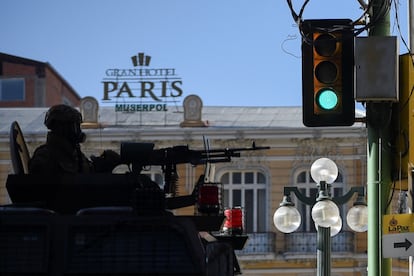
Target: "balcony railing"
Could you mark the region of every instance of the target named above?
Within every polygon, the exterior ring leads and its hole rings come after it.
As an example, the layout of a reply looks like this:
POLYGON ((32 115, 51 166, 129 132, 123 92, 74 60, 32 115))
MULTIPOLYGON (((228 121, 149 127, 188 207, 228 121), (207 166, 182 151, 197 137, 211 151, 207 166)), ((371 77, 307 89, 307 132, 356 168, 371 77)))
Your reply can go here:
MULTIPOLYGON (((317 232, 293 232, 295 233, 285 234, 285 244, 286 252, 298 252, 305 253, 310 252, 315 253, 317 246, 317 232)), ((350 231, 343 231, 338 234, 332 238, 331 243, 331 252, 354 252, 354 233, 350 231)))
MULTIPOLYGON (((275 253, 275 232, 264 232, 262 233, 248 233, 248 240, 243 250, 236 250, 238 255, 264 254, 275 253)), ((317 246, 317 232, 293 232, 295 233, 285 234, 285 252, 294 253, 315 253, 317 246)), ((354 240, 355 234, 351 231, 342 231, 331 239, 331 252, 354 252, 354 240)))
POLYGON ((274 253, 275 251, 275 233, 271 232, 265 232, 263 233, 248 233, 248 237, 249 237, 245 246, 242 250, 236 250, 237 254, 241 255, 246 254, 263 254, 274 253))

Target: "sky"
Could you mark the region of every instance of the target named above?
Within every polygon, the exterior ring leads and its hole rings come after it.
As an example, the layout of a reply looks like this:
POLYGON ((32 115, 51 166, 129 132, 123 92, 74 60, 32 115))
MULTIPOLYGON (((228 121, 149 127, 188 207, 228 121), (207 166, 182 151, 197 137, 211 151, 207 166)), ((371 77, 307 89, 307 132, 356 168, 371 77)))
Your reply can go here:
MULTIPOLYGON (((199 95, 205 106, 300 106, 302 99, 300 34, 285 0, 77 0, 0 0, 1 15, 0 20, 0 52, 48 63, 76 90, 81 97, 93 96, 103 105, 103 81, 107 68, 133 68, 130 57, 142 52, 151 57, 151 68, 174 68, 181 81, 182 99, 191 94, 199 95)), ((302 19, 348 18, 356 21, 363 12, 357 0, 310 0, 304 10, 302 19)), ((401 37, 407 40, 407 0, 398 4, 397 13, 402 30, 401 37)), ((392 21, 391 34, 400 37, 395 24, 395 10, 391 14, 392 21)), ((305 0, 292 1, 297 14, 305 0)), ((400 45, 401 52, 408 52, 400 45)))

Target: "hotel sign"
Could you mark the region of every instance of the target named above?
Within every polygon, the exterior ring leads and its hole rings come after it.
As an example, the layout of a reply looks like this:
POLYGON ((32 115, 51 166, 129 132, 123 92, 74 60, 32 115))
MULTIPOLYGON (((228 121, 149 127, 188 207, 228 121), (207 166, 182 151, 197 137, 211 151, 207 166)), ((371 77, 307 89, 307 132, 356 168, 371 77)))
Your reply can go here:
POLYGON ((167 111, 167 103, 176 103, 183 94, 182 85, 182 79, 177 74, 175 68, 153 68, 149 67, 152 57, 139 52, 136 56, 131 57, 133 68, 114 68, 106 69, 105 76, 102 81, 103 87, 103 96, 102 101, 105 103, 114 103, 115 107, 115 111, 120 112, 163 111, 167 111))

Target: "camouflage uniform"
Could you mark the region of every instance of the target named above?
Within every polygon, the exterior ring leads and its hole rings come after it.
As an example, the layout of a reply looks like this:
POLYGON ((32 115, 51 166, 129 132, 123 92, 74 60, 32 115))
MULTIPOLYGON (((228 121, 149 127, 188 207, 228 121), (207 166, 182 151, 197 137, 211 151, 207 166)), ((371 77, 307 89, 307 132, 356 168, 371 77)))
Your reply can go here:
POLYGON ((65 139, 51 132, 49 132, 47 136, 47 143, 37 148, 34 153, 32 158, 29 163, 29 173, 45 173, 50 174, 73 173, 86 173, 94 171, 92 163, 80 150, 80 149, 70 143, 65 139))

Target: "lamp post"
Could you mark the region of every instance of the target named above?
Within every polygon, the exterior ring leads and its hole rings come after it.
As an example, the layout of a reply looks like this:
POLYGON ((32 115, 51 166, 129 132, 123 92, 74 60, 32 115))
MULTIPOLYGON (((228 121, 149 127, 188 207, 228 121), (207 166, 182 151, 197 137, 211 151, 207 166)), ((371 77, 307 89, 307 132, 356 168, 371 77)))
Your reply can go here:
POLYGON ((349 192, 342 196, 333 198, 330 192, 331 185, 336 179, 338 175, 338 169, 335 163, 331 160, 327 158, 320 158, 313 163, 311 167, 311 176, 316 183, 318 188, 318 194, 316 198, 307 197, 301 193, 297 187, 284 187, 284 196, 279 208, 275 212, 273 218, 276 228, 282 232, 287 233, 291 233, 297 230, 301 223, 301 217, 290 197, 291 193, 294 193, 298 199, 306 205, 313 206, 311 214, 317 228, 317 276, 329 276, 331 271, 331 237, 340 232, 342 225, 342 221, 339 210, 338 205, 342 205, 349 201, 356 192, 358 195, 353 207, 349 211, 347 215, 347 223, 350 228, 357 232, 363 232, 367 231, 368 217, 367 207, 365 201, 365 189, 362 187, 352 187, 349 192))

